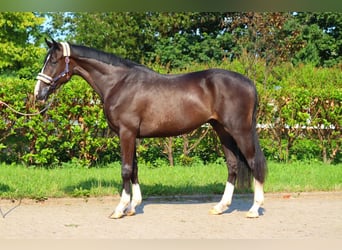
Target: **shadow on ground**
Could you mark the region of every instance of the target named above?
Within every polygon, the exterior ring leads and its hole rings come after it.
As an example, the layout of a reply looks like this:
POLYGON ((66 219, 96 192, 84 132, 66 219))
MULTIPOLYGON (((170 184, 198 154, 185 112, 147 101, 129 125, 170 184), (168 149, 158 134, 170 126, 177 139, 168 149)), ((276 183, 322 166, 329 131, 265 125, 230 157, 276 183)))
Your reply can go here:
MULTIPOLYGON (((141 205, 136 208, 136 214, 138 215, 144 213, 144 207, 154 204, 180 204, 178 205, 194 204, 215 203, 220 201, 222 195, 177 195, 175 196, 158 196, 148 197, 144 199, 141 205)), ((241 212, 247 212, 251 207, 253 203, 253 194, 235 194, 232 203, 229 207, 223 214, 228 214, 236 211, 241 212)), ((265 209, 261 207, 259 210, 259 216, 263 216, 265 212, 265 209)))
MULTIPOLYGON (((137 207, 136 212, 138 215, 144 213, 144 207, 153 204, 192 204, 201 203, 199 204, 208 203, 219 202, 225 187, 224 184, 216 183, 212 183, 204 186, 193 185, 177 186, 176 187, 162 184, 146 185, 141 183, 141 187, 143 198, 142 204, 137 207)), ((82 197, 89 196, 93 188, 109 187, 121 191, 122 182, 99 180, 94 178, 72 185, 68 186, 64 188, 64 192, 75 197, 82 197)), ((239 194, 239 190, 234 194, 232 203, 228 210, 224 213, 231 213, 235 211, 248 211, 252 205, 253 201, 253 195, 251 190, 247 193, 239 194)), ((263 215, 264 211, 261 207, 258 214, 263 215)))

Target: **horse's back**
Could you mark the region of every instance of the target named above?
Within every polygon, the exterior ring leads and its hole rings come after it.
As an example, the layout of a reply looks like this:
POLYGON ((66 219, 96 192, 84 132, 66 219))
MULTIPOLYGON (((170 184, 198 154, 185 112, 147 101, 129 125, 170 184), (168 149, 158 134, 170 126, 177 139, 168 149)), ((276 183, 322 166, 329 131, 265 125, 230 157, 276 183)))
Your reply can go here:
POLYGON ((214 102, 218 102, 220 104, 224 102, 231 104, 235 99, 235 102, 240 104, 244 103, 248 103, 252 101, 254 106, 256 99, 256 89, 254 84, 251 80, 240 73, 223 69, 214 68, 206 70, 192 73, 189 73, 194 75, 187 78, 193 79, 194 84, 199 85, 204 89, 207 95, 212 97, 214 102))
POLYGON ((227 93, 232 95, 236 94, 241 95, 255 95, 256 91, 254 83, 248 78, 241 74, 237 72, 227 70, 218 68, 213 68, 206 70, 188 73, 182 75, 170 76, 171 82, 175 82, 184 87, 187 86, 190 88, 193 87, 195 88, 200 87, 211 89, 216 89, 219 94, 227 93))

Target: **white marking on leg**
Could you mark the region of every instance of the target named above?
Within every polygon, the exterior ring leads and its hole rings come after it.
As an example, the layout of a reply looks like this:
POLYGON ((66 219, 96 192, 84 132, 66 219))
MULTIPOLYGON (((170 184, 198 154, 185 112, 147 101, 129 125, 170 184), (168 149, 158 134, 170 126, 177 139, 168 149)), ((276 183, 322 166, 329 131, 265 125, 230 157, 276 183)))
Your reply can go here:
POLYGON ((254 180, 254 184, 255 192, 254 201, 261 205, 262 205, 264 201, 264 197, 263 184, 260 183, 260 182, 255 179, 254 180))
POLYGON ((125 189, 124 191, 123 189, 121 197, 120 202, 116 208, 115 211, 111 217, 111 218, 115 218, 115 219, 123 217, 125 215, 125 211, 129 205, 130 201, 130 194, 126 193, 125 189))
POLYGON ((220 202, 216 205, 213 208, 210 212, 213 214, 221 214, 228 208, 231 203, 234 190, 234 185, 229 182, 226 183, 226 184, 224 193, 220 202))
POLYGON ((141 186, 137 183, 138 184, 133 184, 132 187, 133 196, 132 199, 132 208, 133 206, 134 204, 134 207, 140 204, 141 204, 142 198, 140 187, 141 186))
POLYGON ((140 204, 141 204, 142 198, 140 187, 141 186, 137 183, 138 184, 132 184, 132 200, 130 205, 128 209, 127 210, 126 214, 130 216, 135 214, 136 212, 135 208, 140 204))
POLYGON ((258 211, 261 205, 263 204, 264 200, 263 184, 258 181, 255 178, 254 181, 254 201, 253 205, 250 209, 246 215, 246 217, 251 218, 255 218, 259 217, 259 213, 258 211))

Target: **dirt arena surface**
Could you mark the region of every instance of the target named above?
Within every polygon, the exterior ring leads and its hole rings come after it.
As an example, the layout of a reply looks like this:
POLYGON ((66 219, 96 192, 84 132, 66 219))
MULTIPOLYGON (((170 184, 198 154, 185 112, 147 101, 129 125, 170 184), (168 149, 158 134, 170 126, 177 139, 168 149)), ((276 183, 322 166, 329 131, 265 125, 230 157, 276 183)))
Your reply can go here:
POLYGON ((220 200, 220 196, 210 196, 154 197, 146 198, 138 208, 135 216, 115 220, 107 218, 119 202, 119 197, 81 198, 72 198, 50 199, 41 202, 25 199, 21 201, 0 200, 0 239, 342 239, 342 192, 316 192, 312 193, 288 193, 266 194, 264 207, 260 210, 262 215, 256 219, 248 219, 243 216, 252 204, 253 195, 234 195, 232 204, 227 212, 219 216, 210 215, 208 210, 220 200))

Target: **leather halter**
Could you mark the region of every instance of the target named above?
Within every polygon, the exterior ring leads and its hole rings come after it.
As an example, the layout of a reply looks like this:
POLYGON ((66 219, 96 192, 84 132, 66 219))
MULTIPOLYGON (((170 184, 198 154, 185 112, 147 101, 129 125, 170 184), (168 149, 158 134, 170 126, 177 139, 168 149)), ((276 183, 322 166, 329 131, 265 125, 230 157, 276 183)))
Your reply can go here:
POLYGON ((53 88, 57 87, 56 86, 56 82, 62 78, 66 76, 69 77, 69 61, 70 63, 69 57, 71 53, 70 52, 70 48, 69 44, 65 42, 61 42, 61 43, 63 50, 63 55, 65 58, 65 69, 57 76, 53 78, 41 72, 42 73, 39 73, 36 79, 39 80, 43 81, 45 84, 49 85, 53 88))

